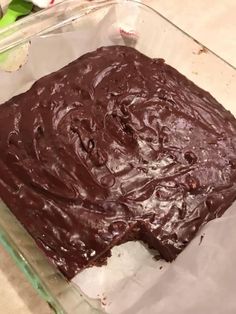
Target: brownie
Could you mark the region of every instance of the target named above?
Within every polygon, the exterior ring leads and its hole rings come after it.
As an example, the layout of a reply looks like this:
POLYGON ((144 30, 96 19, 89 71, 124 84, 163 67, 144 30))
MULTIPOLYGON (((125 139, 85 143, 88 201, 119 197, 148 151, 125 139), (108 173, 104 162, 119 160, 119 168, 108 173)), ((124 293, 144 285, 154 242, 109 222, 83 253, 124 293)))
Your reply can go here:
POLYGON ((236 119, 207 92, 198 87, 161 59, 151 59, 132 48, 120 46, 109 46, 84 55, 64 68, 37 81, 29 91, 13 98, 0 106, 0 197, 32 236, 38 245, 67 278, 71 278, 86 267, 105 263, 112 247, 131 240, 141 240, 158 251, 165 260, 171 261, 183 250, 202 226, 212 219, 221 216, 236 198, 236 119))

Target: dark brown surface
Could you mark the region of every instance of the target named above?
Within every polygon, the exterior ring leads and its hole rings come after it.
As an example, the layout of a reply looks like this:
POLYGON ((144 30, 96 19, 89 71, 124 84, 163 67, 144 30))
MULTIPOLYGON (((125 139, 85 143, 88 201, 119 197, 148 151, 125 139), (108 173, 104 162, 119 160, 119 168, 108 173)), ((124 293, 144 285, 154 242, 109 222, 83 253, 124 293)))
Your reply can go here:
POLYGON ((181 252, 203 224, 220 215, 232 204, 236 196, 236 120, 208 93, 199 88, 160 59, 151 59, 130 48, 115 46, 101 49, 83 56, 63 69, 40 80, 26 93, 16 97, 0 106, 0 196, 48 256, 68 278, 72 278, 78 271, 90 265, 102 263, 110 253, 110 247, 128 240, 140 239, 157 249, 166 260, 171 261, 181 252))

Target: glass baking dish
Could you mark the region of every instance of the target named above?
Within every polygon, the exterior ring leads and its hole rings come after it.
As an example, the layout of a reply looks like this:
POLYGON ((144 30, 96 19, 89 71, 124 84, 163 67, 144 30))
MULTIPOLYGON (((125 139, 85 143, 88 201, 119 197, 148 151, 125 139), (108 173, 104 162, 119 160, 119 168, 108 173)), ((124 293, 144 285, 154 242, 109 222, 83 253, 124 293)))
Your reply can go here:
MULTIPOLYGON (((0 85, 1 91, 0 104, 13 96, 26 89, 37 79, 60 68, 85 53, 105 45, 119 44, 132 46, 150 57, 158 57, 163 59, 201 87, 212 93, 222 104, 236 115, 234 104, 236 97, 235 68, 189 36, 157 12, 140 2, 128 0, 90 1, 71 0, 59 4, 28 17, 7 28, 0 31, 0 52, 12 53, 16 48, 30 41, 29 60, 19 71, 10 73, 0 72, 0 85), (61 43, 66 43, 61 50, 61 43), (14 85, 9 83, 14 81, 14 85)), ((92 300, 85 296, 74 284, 67 281, 48 261, 38 248, 34 241, 2 202, 0 208, 0 241, 13 258, 35 288, 56 313, 76 314, 81 313, 103 313, 104 311, 99 300, 92 300)))

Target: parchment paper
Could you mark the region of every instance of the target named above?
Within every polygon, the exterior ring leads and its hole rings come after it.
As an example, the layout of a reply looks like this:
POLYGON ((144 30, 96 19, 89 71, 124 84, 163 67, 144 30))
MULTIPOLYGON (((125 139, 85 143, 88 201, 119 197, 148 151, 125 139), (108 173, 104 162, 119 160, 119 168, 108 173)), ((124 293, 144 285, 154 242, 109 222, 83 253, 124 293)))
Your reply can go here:
MULTIPOLYGON (((140 242, 131 242, 114 248, 107 265, 99 268, 95 267, 85 270, 72 280, 88 295, 94 298, 100 298, 107 312, 113 314, 155 314, 236 314, 236 273, 235 269, 236 261, 236 203, 227 212, 223 217, 213 221, 203 228, 181 255, 171 265, 162 260, 156 261, 153 257, 157 252, 151 252, 140 242)), ((121 19, 122 13, 114 10, 109 12, 99 25, 95 34, 88 26, 95 22, 91 20, 80 24, 79 30, 56 34, 52 36, 32 39, 28 63, 16 73, 0 73, 0 103, 15 95, 28 89, 35 80, 62 67, 82 54, 97 47, 105 33, 109 33, 108 40, 106 35, 105 44, 128 43, 135 46, 139 40, 139 34, 134 32, 139 12, 134 12, 132 19, 121 19), (127 36, 122 35, 120 28, 126 29, 127 36)), ((236 116, 236 109, 232 97, 232 90, 236 90, 235 81, 232 83, 233 74, 229 74, 226 79, 230 79, 230 85, 226 89, 214 88, 218 97, 236 116), (226 91, 230 91, 230 97, 226 91)), ((201 85, 204 75, 195 78, 201 85)), ((209 87, 213 93, 214 84, 209 87)), ((224 85, 224 80, 217 84, 224 85)), ((225 67, 223 63, 219 67, 225 67)), ((222 74, 224 79, 226 74, 222 74)))

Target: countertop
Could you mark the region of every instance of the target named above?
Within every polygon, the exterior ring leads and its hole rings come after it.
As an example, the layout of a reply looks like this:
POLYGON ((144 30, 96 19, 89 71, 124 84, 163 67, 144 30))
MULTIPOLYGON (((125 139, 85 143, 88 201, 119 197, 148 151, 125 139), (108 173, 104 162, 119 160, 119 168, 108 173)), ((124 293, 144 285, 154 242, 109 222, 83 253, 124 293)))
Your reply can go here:
MULTIPOLYGON (((163 15, 168 18, 174 23, 231 64, 236 67, 236 0, 200 0, 196 1, 190 0, 145 0, 145 2, 157 10, 163 15)), ((0 247, 0 313, 5 314, 50 314, 51 311, 46 303, 42 301, 18 269, 2 247, 0 247)), ((1 6, 4 6, 9 0, 0 0, 1 6)))

